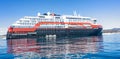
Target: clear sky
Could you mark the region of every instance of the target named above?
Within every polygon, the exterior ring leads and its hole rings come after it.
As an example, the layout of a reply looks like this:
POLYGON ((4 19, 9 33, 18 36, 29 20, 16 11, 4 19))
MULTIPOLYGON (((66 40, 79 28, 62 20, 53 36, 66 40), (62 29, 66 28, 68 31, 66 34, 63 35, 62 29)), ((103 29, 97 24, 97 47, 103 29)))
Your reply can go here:
POLYGON ((9 27, 9 26, 20 18, 26 16, 36 16, 38 12, 43 13, 50 11, 50 12, 54 12, 58 14, 71 14, 72 16, 73 12, 73 11, 77 11, 81 16, 87 16, 94 17, 98 19, 98 23, 103 25, 104 29, 109 28, 120 27, 120 0, 0 0, 0 28, 5 27, 3 28, 8 27, 9 27))

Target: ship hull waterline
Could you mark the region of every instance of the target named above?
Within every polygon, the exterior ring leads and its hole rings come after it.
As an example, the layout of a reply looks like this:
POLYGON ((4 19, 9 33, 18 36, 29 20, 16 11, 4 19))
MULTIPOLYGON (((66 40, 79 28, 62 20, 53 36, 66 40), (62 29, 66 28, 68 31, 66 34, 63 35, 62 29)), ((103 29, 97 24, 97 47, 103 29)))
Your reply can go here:
POLYGON ((23 33, 9 33, 8 31, 7 36, 6 38, 9 39, 24 38, 33 38, 46 37, 52 36, 59 37, 70 37, 74 36, 78 37, 89 36, 101 36, 102 34, 102 28, 90 29, 71 29, 65 28, 67 29, 62 29, 56 28, 58 29, 52 29, 54 28, 49 29, 45 28, 47 29, 43 28, 41 29, 37 29, 37 30, 33 32, 23 33))

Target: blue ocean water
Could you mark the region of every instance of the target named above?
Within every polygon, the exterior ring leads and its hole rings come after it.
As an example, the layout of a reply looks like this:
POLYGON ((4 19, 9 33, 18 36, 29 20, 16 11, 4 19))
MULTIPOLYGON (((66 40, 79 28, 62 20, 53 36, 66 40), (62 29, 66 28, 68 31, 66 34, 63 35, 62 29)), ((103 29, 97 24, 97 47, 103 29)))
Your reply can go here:
POLYGON ((47 38, 33 38, 17 39, 0 39, 0 59, 120 59, 120 34, 111 34, 109 35, 98 36, 88 37, 77 37, 65 38, 67 37, 57 38, 53 37, 47 38))

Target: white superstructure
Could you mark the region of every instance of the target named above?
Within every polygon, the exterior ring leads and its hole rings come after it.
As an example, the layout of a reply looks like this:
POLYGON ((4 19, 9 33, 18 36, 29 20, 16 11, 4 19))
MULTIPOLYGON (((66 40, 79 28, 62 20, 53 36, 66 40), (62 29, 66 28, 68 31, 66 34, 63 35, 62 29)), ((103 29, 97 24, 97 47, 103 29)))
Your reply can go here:
MULTIPOLYGON (((52 13, 49 12, 44 14, 43 15, 39 13, 38 14, 37 16, 26 16, 20 19, 13 24, 12 23, 12 27, 17 28, 31 28, 35 26, 35 24, 39 23, 40 22, 86 22, 95 23, 96 19, 94 18, 88 17, 84 17, 79 15, 78 16, 75 12, 74 15, 59 15, 52 13)), ((46 28, 44 27, 50 28, 48 27, 53 28, 51 27, 55 28, 53 27, 67 28, 70 26, 71 26, 71 27, 75 25, 65 24, 50 24, 52 25, 48 24, 50 25, 46 24, 42 24, 39 28, 46 28)), ((85 25, 90 26, 88 24, 85 25)))

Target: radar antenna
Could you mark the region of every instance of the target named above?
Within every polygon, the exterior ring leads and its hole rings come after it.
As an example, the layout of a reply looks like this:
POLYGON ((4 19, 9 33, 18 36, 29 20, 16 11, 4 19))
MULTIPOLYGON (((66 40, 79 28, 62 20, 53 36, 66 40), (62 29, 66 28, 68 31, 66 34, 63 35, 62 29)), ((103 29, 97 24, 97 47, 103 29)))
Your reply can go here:
POLYGON ((75 10, 73 13, 74 16, 77 16, 77 14, 75 10))

